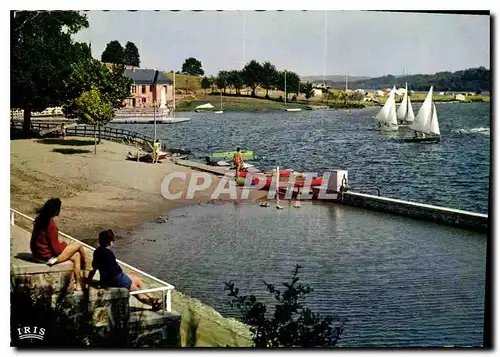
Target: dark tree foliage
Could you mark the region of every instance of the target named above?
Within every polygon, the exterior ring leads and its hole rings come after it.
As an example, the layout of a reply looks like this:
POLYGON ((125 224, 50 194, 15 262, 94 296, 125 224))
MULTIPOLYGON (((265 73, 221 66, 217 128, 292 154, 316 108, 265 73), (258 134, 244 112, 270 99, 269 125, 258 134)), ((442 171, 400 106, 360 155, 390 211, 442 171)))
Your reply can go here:
POLYGON ((124 64, 127 65, 139 67, 140 65, 140 60, 139 51, 136 45, 132 42, 127 42, 124 51, 124 64))
MULTIPOLYGON (((98 89, 102 95, 104 99, 112 105, 115 110, 124 107, 124 100, 129 97, 130 93, 131 80, 123 75, 125 67, 124 65, 113 65, 110 71, 105 64, 93 58, 89 58, 81 61, 76 65, 74 70, 69 79, 69 88, 71 92, 71 98, 78 98, 85 92, 89 91, 93 88, 98 89)), ((68 118, 73 118, 75 111, 73 100, 68 100, 63 109, 68 118)))
POLYGON ((256 88, 260 85, 262 80, 263 68, 261 64, 255 60, 251 60, 242 70, 242 76, 244 83, 248 86, 252 88, 251 96, 254 97, 256 96, 256 88))
POLYGON ((206 89, 208 89, 210 88, 212 84, 211 80, 207 77, 203 77, 201 81, 201 86, 204 90, 206 94, 206 89))
POLYGON ((278 71, 277 71, 275 66, 269 62, 267 61, 263 63, 262 70, 262 75, 261 84, 262 88, 266 89, 266 97, 268 97, 268 94, 269 90, 274 88, 275 87, 278 75, 278 71))
POLYGON ((101 56, 101 61, 106 63, 119 64, 124 64, 125 55, 124 50, 120 43, 116 40, 109 42, 106 47, 101 56))
POLYGON ((58 106, 69 97, 67 81, 73 70, 74 64, 82 58, 90 56, 90 48, 85 44, 72 41, 72 35, 84 28, 88 27, 87 16, 76 11, 11 11, 10 15, 11 57, 11 108, 24 109, 24 118, 23 131, 25 135, 29 135, 31 123, 31 111, 40 111, 52 106, 58 106))
POLYGON ((225 95, 226 93, 226 88, 229 84, 229 71, 227 71, 221 70, 223 71, 219 71, 217 76, 215 80, 215 83, 218 89, 220 90, 222 89, 225 95))
MULTIPOLYGON (((406 82, 410 90, 423 91, 427 91, 432 85, 436 91, 490 91, 491 81, 491 71, 483 67, 479 67, 453 72, 446 71, 433 74, 421 74, 397 77, 391 75, 355 81, 349 83, 350 89, 369 89, 390 88, 395 85, 398 87, 404 87, 406 82)), ((345 82, 331 82, 332 88, 341 89, 345 87, 345 82)))
POLYGON ((277 76, 276 87, 279 90, 286 91, 287 98, 292 93, 296 93, 299 91, 300 81, 300 77, 296 73, 289 71, 280 71, 277 76), (285 72, 286 72, 286 89, 285 86, 285 72))
POLYGON ((228 85, 235 89, 236 94, 240 94, 241 89, 243 88, 244 84, 242 73, 241 71, 236 70, 232 70, 228 72, 228 85))
POLYGON ((285 290, 280 290, 272 284, 265 283, 268 292, 277 300, 273 312, 268 310, 266 305, 258 301, 254 295, 239 296, 239 289, 231 282, 226 282, 225 290, 229 290, 230 303, 232 307, 240 310, 242 322, 251 326, 250 329, 253 336, 254 347, 260 348, 271 347, 332 347, 336 345, 343 331, 344 322, 331 316, 322 317, 302 305, 305 298, 312 290, 309 286, 299 283, 298 273, 300 268, 297 264, 293 272, 290 283, 284 283, 285 290))
POLYGON ((203 76, 204 72, 202 68, 202 63, 198 60, 195 58, 191 57, 186 59, 182 66, 182 73, 185 74, 199 76, 203 76))
POLYGON ((313 95, 313 87, 312 83, 308 82, 300 86, 301 90, 301 94, 302 92, 305 96, 308 103, 309 101, 309 100, 313 95))

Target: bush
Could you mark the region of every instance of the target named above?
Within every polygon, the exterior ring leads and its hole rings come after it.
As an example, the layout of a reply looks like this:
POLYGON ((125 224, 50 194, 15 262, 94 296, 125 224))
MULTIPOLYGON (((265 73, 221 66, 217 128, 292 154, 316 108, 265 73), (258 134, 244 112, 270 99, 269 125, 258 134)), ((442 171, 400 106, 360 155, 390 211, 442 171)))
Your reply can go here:
POLYGON ((231 282, 226 282, 225 290, 229 290, 230 305, 240 310, 242 322, 249 325, 253 337, 254 347, 332 347, 336 345, 342 333, 345 321, 330 316, 322 317, 318 314, 313 313, 309 308, 304 307, 303 302, 305 298, 312 290, 309 286, 300 284, 298 276, 300 266, 296 265, 292 275, 290 283, 284 283, 286 290, 280 291, 274 285, 264 282, 269 293, 273 295, 277 302, 273 313, 269 312, 267 306, 257 300, 254 295, 246 296, 239 296, 239 289, 231 282))

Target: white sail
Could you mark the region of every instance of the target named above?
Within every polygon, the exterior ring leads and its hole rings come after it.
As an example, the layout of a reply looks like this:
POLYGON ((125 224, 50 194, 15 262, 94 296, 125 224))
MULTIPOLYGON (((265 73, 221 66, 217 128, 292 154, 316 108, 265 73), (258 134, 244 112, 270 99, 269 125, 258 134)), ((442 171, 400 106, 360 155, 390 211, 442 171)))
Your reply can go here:
POLYGON ((397 111, 397 119, 400 120, 405 120, 406 117, 408 113, 408 101, 407 84, 406 86, 406 91, 404 94, 403 99, 397 111))
POLYGON ((409 123, 413 122, 415 119, 414 111, 413 111, 410 99, 408 96, 407 101, 407 110, 406 117, 404 120, 409 123))
POLYGON ((433 103, 431 120, 430 121, 429 128, 429 132, 433 134, 440 135, 440 131, 438 121, 437 113, 436 108, 434 103, 433 103))
POLYGON ((430 133, 429 128, 430 130, 430 122, 432 114, 432 109, 433 103, 432 98, 433 88, 432 85, 424 101, 421 106, 417 115, 414 121, 409 127, 414 130, 425 133, 430 133))
POLYGON ((395 86, 391 91, 388 99, 380 111, 375 117, 375 120, 379 122, 392 124, 397 125, 397 117, 394 96, 395 98, 395 86))

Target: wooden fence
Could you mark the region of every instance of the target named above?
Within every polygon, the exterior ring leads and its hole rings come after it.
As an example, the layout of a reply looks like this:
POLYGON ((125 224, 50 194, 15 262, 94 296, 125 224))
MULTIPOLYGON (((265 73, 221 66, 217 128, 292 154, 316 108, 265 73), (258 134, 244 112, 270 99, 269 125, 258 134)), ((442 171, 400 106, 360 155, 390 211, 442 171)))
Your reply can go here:
MULTIPOLYGON (((100 128, 100 139, 134 145, 138 144, 148 149, 151 147, 147 144, 153 145, 154 139, 143 134, 126 129, 105 126, 100 128)), ((82 125, 84 124, 66 128, 66 132, 67 136, 84 137, 94 137, 94 131, 96 131, 96 135, 99 136, 99 129, 91 125, 82 125)), ((37 133, 52 128, 61 127, 61 123, 47 122, 38 121, 40 122, 31 122, 31 128, 32 132, 37 133)), ((167 148, 162 143, 162 150, 173 153, 188 154, 192 153, 188 150, 167 148)), ((11 120, 11 129, 18 130, 22 130, 23 121, 11 120)))

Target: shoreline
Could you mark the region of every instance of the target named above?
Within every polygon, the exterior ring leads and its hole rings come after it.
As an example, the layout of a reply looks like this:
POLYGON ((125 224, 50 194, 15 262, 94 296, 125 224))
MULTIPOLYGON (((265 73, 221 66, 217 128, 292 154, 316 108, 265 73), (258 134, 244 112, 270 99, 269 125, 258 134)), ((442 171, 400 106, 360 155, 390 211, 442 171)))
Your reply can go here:
MULTIPOLYGON (((59 197, 62 201, 61 214, 56 219, 59 230, 66 233, 83 242, 95 247, 97 242, 98 233, 105 229, 117 230, 118 237, 130 234, 146 223, 155 221, 157 217, 166 215, 173 209, 203 204, 221 204, 233 202, 227 194, 216 200, 211 199, 211 195, 221 178, 215 179, 209 188, 200 192, 196 192, 192 200, 185 199, 185 192, 179 200, 167 200, 160 194, 160 185, 165 175, 171 172, 185 172, 189 179, 194 170, 165 161, 156 165, 125 160, 126 153, 133 148, 123 144, 105 141, 97 147, 97 156, 93 152, 93 141, 80 138, 70 138, 65 140, 59 139, 38 140, 34 139, 11 140, 11 191, 10 207, 35 218, 35 210, 51 197, 59 197)), ((193 319, 199 322, 197 337, 197 346, 251 346, 249 327, 234 319, 224 317, 212 307, 175 289, 172 296, 173 309, 182 315, 181 337, 185 344, 190 324, 193 319)), ((260 191, 252 191, 249 196, 249 201, 254 202, 266 197, 268 192, 260 191)), ((184 184, 181 180, 173 180, 170 186, 170 192, 174 193, 182 191, 184 184)), ((144 278, 143 282, 146 287, 155 286, 154 282, 144 278)), ((24 227, 31 230, 31 224, 26 221, 24 227)))
MULTIPOLYGON (((132 231, 145 222, 154 221, 159 216, 166 214, 170 209, 203 203, 213 202, 211 195, 221 178, 215 178, 212 184, 207 190, 196 192, 192 200, 185 199, 185 191, 180 199, 168 200, 161 195, 161 184, 166 174, 173 172, 185 172, 188 181, 195 170, 165 161, 156 165, 125 160, 127 152, 134 149, 124 144, 104 141, 97 148, 97 155, 93 155, 93 140, 70 137, 66 139, 51 139, 41 140, 33 139, 11 140, 11 207, 31 216, 35 216, 35 210, 51 197, 60 197, 63 204, 61 214, 57 219, 61 230, 89 244, 96 243, 99 231, 109 228, 118 228, 125 231, 132 231)), ((169 187, 172 193, 183 191, 185 183, 180 180, 174 179, 169 187)), ((265 192, 252 191, 249 198, 254 201, 266 196, 265 192)), ((222 195, 216 202, 230 201, 229 195, 222 195)))

